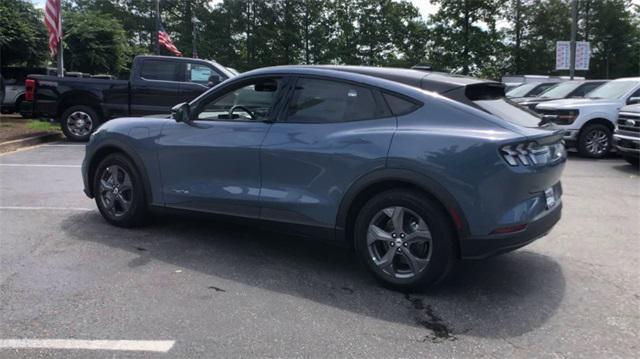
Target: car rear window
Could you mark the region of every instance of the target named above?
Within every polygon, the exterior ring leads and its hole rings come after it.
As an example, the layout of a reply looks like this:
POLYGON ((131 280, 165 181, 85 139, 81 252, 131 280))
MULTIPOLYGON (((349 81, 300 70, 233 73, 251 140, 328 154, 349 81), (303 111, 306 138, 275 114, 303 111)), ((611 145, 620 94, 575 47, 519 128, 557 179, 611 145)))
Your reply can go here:
POLYGON ((538 127, 541 119, 538 115, 520 106, 506 98, 496 98, 498 99, 478 100, 474 101, 474 103, 484 110, 502 119, 521 126, 528 127, 538 127))

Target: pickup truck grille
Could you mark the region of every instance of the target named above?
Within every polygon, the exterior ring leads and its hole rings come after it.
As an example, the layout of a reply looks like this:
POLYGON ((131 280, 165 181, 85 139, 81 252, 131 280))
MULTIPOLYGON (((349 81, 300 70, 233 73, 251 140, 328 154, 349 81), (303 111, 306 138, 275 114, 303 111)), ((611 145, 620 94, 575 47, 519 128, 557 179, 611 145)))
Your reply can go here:
POLYGON ((620 112, 617 122, 618 129, 621 131, 632 132, 640 135, 640 113, 620 112))

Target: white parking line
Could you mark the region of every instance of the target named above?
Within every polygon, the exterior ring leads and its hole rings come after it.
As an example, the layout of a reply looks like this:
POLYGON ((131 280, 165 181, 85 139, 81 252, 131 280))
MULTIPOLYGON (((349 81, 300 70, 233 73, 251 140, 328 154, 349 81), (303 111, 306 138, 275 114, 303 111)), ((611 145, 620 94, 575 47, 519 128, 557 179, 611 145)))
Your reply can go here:
POLYGON ((0 206, 0 210, 58 210, 81 211, 92 211, 95 210, 91 208, 71 207, 44 207, 22 206, 0 206))
POLYGON ((147 341, 129 340, 90 340, 68 339, 0 339, 0 349, 74 349, 97 350, 132 351, 159 352, 167 353, 176 342, 172 340, 151 340, 147 341))
POLYGON ((18 164, 0 163, 0 167, 51 167, 72 168, 79 168, 82 166, 80 165, 72 165, 52 164, 18 164))

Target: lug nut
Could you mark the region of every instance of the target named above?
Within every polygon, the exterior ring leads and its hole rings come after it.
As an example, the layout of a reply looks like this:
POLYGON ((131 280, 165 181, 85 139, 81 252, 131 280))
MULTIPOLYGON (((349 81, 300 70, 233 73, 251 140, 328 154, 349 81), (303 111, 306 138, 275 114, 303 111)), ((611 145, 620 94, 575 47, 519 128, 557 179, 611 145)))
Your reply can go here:
POLYGON ((392 232, 392 236, 391 234, 392 238, 396 238, 397 236, 397 234, 393 233, 392 232))
POLYGON ((395 246, 395 243, 394 242, 390 242, 390 246, 393 246, 391 247, 395 246))
POLYGON ((400 238, 405 238, 405 234, 403 233, 401 233, 400 236, 400 238))
POLYGON ((401 252, 401 248, 398 248, 397 251, 400 252, 401 252))
POLYGON ((403 243, 404 247, 407 247, 409 245, 406 243, 407 242, 403 243))

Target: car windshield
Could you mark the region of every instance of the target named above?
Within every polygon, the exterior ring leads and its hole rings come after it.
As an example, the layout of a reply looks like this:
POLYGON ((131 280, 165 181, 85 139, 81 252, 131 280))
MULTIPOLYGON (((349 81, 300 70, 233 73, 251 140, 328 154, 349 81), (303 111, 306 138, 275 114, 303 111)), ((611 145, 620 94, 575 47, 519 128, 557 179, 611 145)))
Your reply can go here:
POLYGON ((577 88, 583 83, 580 82, 564 82, 553 86, 540 94, 540 97, 547 98, 564 98, 577 88))
POLYGON ((525 108, 518 105, 514 102, 506 98, 502 97, 502 98, 483 100, 477 100, 473 102, 486 111, 502 119, 521 126, 528 127, 538 127, 542 119, 534 113, 525 108))
POLYGON ((611 81, 599 87, 588 93, 585 97, 593 99, 607 99, 611 100, 618 99, 624 95, 639 83, 636 81, 611 81))
POLYGON ((514 89, 513 89, 505 94, 509 97, 522 97, 524 96, 536 87, 540 83, 529 83, 520 86, 514 89))

